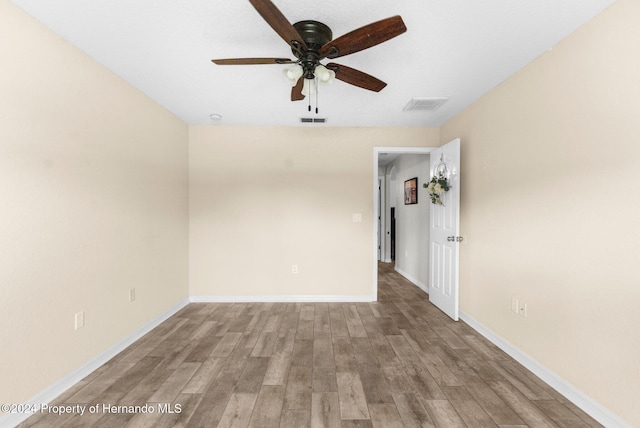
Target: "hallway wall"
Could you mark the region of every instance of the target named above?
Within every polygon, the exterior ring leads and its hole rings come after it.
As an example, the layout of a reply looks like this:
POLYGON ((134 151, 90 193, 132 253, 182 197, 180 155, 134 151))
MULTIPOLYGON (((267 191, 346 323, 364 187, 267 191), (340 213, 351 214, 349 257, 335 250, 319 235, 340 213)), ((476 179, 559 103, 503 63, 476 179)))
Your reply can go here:
POLYGON ((423 183, 428 182, 430 172, 429 155, 409 154, 402 154, 392 161, 387 167, 387 172, 394 166, 396 171, 395 192, 388 192, 395 194, 396 232, 396 250, 395 269, 405 277, 424 290, 428 291, 429 261, 429 220, 430 202, 427 189, 423 188, 423 183), (404 181, 415 177, 418 177, 418 204, 404 205, 404 181))

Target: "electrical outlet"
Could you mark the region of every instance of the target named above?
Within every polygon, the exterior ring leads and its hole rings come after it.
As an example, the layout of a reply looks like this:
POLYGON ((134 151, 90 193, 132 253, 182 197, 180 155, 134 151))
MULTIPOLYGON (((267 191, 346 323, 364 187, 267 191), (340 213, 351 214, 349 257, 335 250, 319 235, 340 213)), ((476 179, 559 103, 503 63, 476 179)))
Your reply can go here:
POLYGON ((519 307, 519 315, 525 318, 527 318, 528 312, 528 308, 526 303, 520 302, 519 307))
POLYGON ((291 268, 292 274, 298 274, 298 265, 292 265, 292 270, 291 268))
POLYGON ((518 314, 519 312, 519 303, 518 299, 514 298, 512 298, 511 301, 511 311, 514 313, 518 314))
POLYGON ((84 320, 85 316, 84 311, 81 311, 75 314, 75 330, 77 330, 83 327, 84 327, 84 320))
POLYGON ((135 301, 136 297, 135 288, 130 288, 129 291, 129 302, 131 302, 135 301))

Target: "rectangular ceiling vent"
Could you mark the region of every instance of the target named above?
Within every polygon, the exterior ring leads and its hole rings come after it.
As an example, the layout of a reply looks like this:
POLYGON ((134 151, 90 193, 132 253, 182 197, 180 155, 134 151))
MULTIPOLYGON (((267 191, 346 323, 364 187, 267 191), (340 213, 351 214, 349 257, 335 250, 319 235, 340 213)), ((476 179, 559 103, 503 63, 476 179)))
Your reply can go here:
POLYGON ((325 123, 327 122, 327 118, 315 118, 303 117, 299 120, 303 123, 325 123))
POLYGON ((450 99, 447 97, 440 97, 436 98, 412 98, 407 104, 402 111, 435 111, 441 107, 445 103, 450 99))

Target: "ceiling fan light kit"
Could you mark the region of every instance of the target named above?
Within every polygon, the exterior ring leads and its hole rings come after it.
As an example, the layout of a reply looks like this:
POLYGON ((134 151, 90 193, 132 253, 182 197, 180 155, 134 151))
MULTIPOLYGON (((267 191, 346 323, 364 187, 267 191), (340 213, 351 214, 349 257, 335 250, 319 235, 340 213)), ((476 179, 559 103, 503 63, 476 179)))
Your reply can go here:
POLYGON ((298 64, 292 66, 285 69, 284 71, 285 77, 288 83, 293 87, 295 86, 298 80, 304 73, 302 66, 298 64))
MULTIPOLYGON (((291 101, 299 101, 307 97, 316 96, 316 113, 318 112, 317 103, 318 82, 330 83, 335 79, 370 91, 379 92, 386 86, 385 82, 358 70, 335 63, 321 64, 320 61, 326 58, 336 58, 364 50, 389 40, 405 32, 407 28, 399 15, 369 24, 341 36, 334 40, 331 29, 321 22, 310 20, 301 21, 292 25, 270 0, 248 0, 263 18, 289 46, 296 59, 292 60, 284 58, 245 58, 215 59, 211 61, 218 65, 288 64, 295 64, 284 70, 285 78, 292 87, 291 94, 291 101)), ((311 109, 311 103, 309 99, 309 112, 311 109)))
POLYGON ((332 83, 335 78, 336 73, 332 70, 327 69, 326 67, 320 64, 315 69, 314 73, 321 82, 326 83, 332 83))

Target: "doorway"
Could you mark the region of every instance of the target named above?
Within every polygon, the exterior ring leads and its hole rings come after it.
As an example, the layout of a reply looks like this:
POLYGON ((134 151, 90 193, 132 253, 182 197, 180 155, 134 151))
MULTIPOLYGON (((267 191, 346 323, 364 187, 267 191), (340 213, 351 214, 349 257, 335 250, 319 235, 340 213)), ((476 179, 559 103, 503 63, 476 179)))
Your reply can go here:
MULTIPOLYGON (((390 189, 391 181, 391 176, 386 174, 386 168, 380 167, 390 158, 395 158, 401 155, 406 154, 425 155, 436 149, 435 147, 374 147, 374 178, 373 182, 374 216, 378 221, 374 223, 373 240, 374 244, 373 265, 373 298, 377 301, 378 293, 378 260, 385 262, 390 262, 401 256, 394 247, 392 258, 391 251, 393 247, 391 244, 391 207, 382 198, 390 199, 390 192, 381 187, 382 183, 386 183, 386 189, 390 189)), ((395 233, 398 230, 394 223, 394 244, 397 243, 395 233)), ((427 176, 422 176, 418 178, 423 181, 427 180, 427 176)), ((398 212, 395 208, 394 214, 398 212)), ((428 265, 428 258, 426 262, 428 265)))
POLYGON ((390 259, 391 263, 395 263, 395 247, 396 229, 395 207, 390 207, 390 250, 389 248, 390 255, 390 259))

